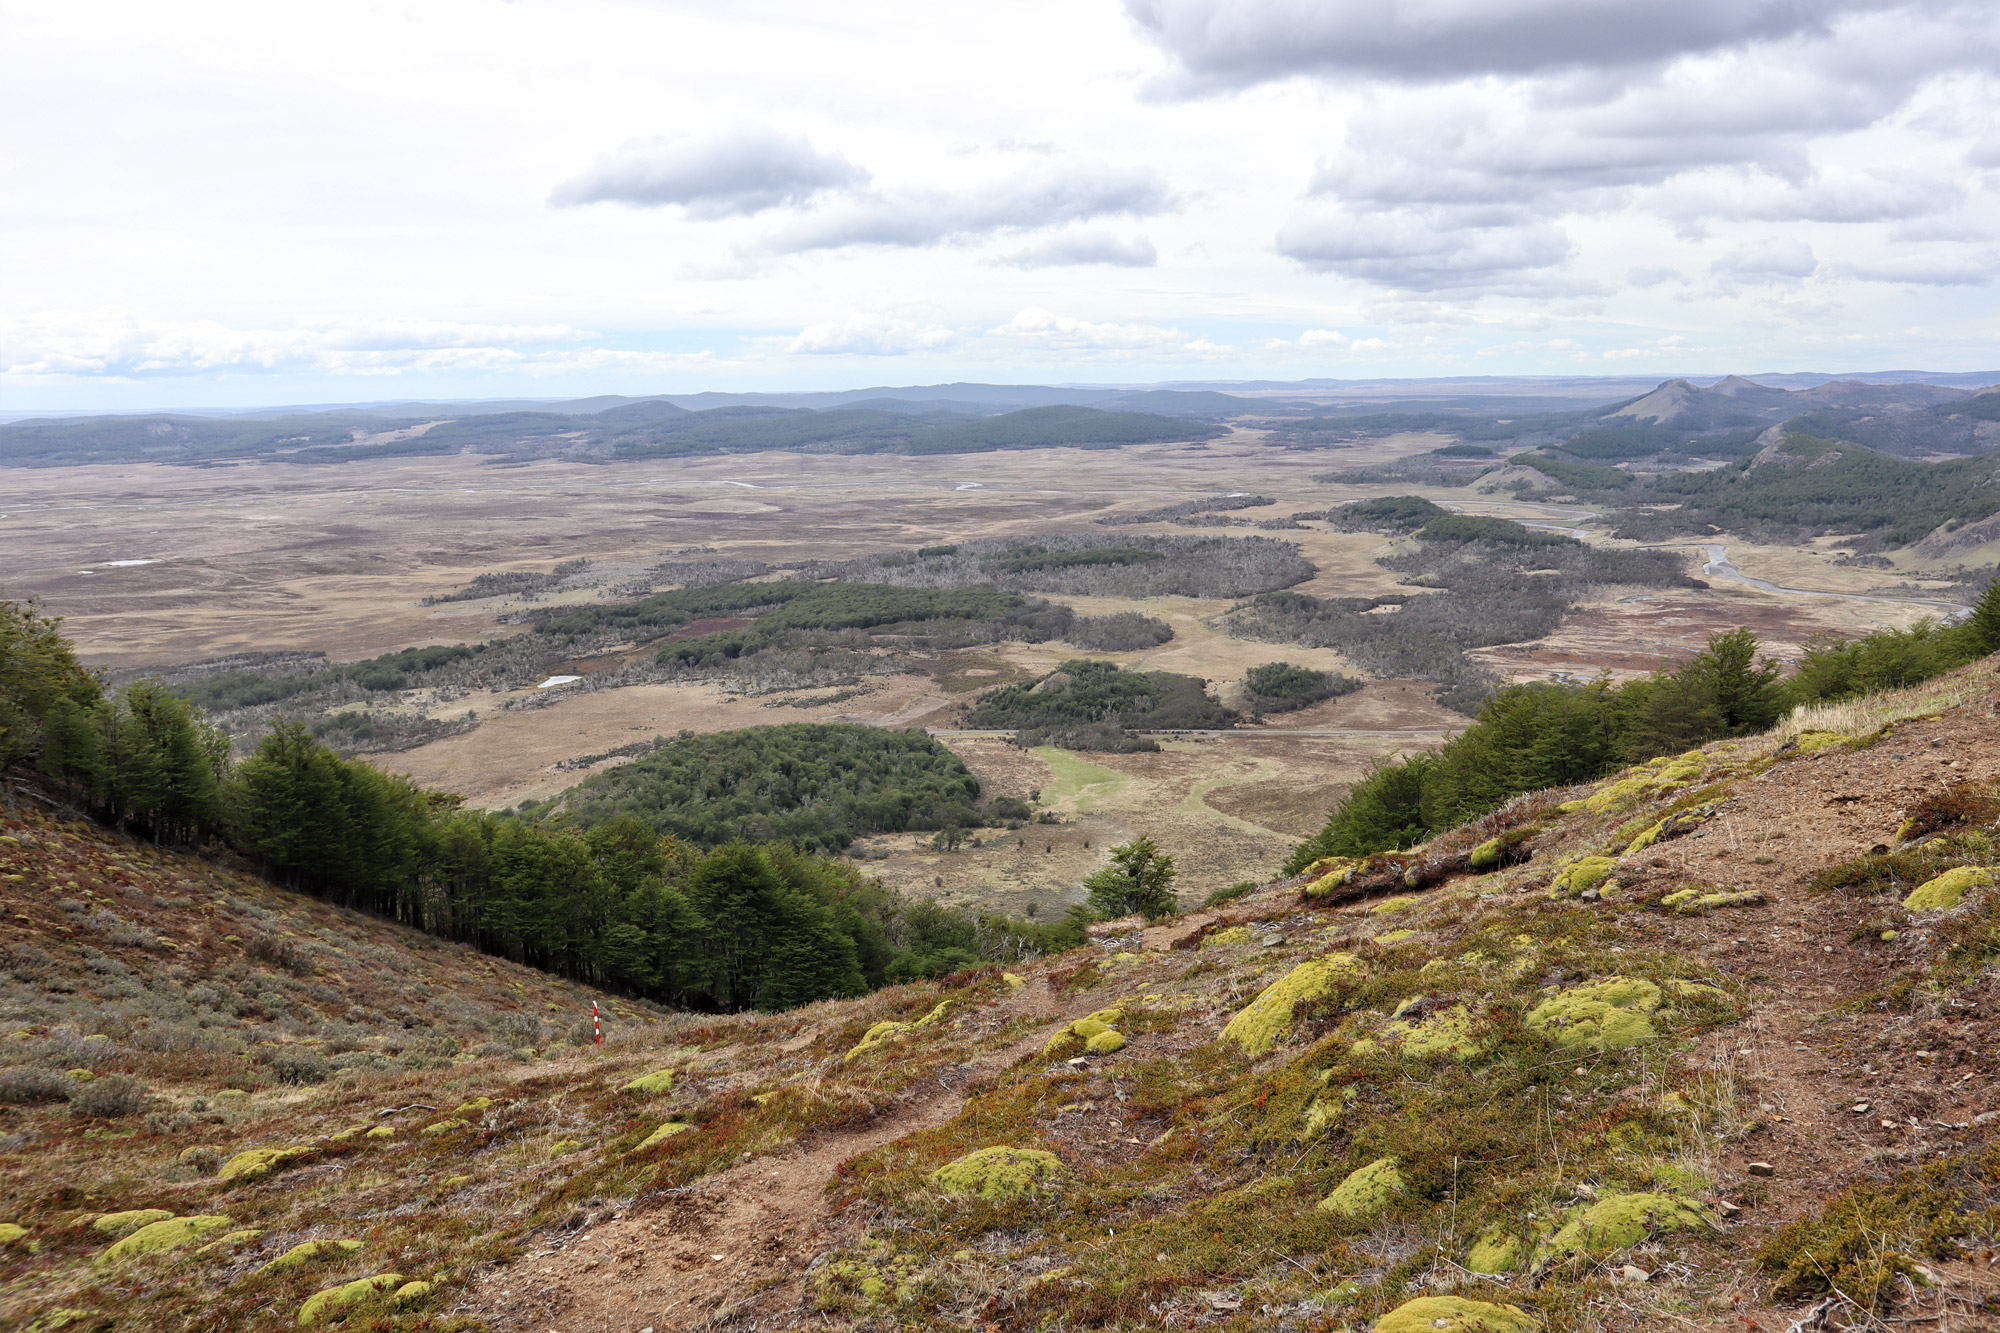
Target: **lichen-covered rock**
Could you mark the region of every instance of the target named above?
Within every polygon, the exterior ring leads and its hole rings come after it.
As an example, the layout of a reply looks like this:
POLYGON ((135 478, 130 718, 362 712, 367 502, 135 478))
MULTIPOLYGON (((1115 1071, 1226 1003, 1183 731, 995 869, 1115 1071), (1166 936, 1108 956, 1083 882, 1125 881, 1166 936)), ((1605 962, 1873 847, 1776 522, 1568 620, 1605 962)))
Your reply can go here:
POLYGON ((1308 899, 1326 896, 1351 883, 1357 874, 1361 862, 1356 858, 1334 857, 1319 859, 1304 872, 1309 878, 1301 895, 1308 899))
POLYGON ((690 1130, 695 1127, 690 1123, 679 1121, 668 1121, 657 1127, 650 1135, 631 1150, 636 1153, 652 1148, 672 1137, 690 1130))
POLYGON ((1092 1036, 1085 1043, 1086 1052, 1093 1055, 1106 1055, 1122 1049, 1126 1044, 1124 1036, 1115 1029, 1108 1028, 1092 1036))
POLYGON ((1030 1195, 1050 1186, 1062 1172, 1062 1162, 1052 1153, 1041 1150, 997 1145, 974 1151, 934 1171, 929 1178, 947 1193, 976 1196, 994 1202, 1002 1202, 1030 1195))
POLYGON ((302 1304, 296 1322, 301 1327, 316 1326, 356 1306, 370 1303, 401 1288, 405 1283, 404 1275, 395 1273, 384 1273, 317 1292, 302 1304))
POLYGON ((1710 1224, 1700 1207, 1667 1193, 1632 1193, 1607 1196, 1571 1219, 1551 1238, 1544 1250, 1548 1255, 1582 1253, 1595 1256, 1630 1247, 1659 1232, 1700 1229, 1710 1224))
POLYGON ((857 1044, 846 1053, 843 1060, 850 1061, 882 1046, 896 1035, 909 1029, 910 1024, 893 1020, 886 1020, 872 1025, 857 1044))
POLYGON ((406 1283, 393 1292, 392 1299, 397 1306, 407 1308, 420 1304, 432 1295, 434 1288, 431 1282, 419 1280, 406 1283))
POLYGON ((1526 1026, 1551 1038, 1564 1048, 1614 1050, 1634 1046, 1658 1035, 1650 1017, 1661 1005, 1664 995, 1658 986, 1641 979, 1614 977, 1568 989, 1538 1004, 1526 1017, 1526 1026))
POLYGON ((1681 914, 1702 914, 1719 908, 1760 905, 1765 901, 1761 891, 1710 891, 1698 887, 1679 890, 1662 897, 1661 904, 1681 914))
POLYGON ((150 1224, 172 1218, 176 1215, 170 1210, 156 1208, 132 1210, 103 1214, 90 1223, 91 1230, 103 1236, 114 1239, 126 1236, 150 1224))
POLYGON ((261 1276, 277 1275, 327 1260, 340 1258, 359 1252, 363 1247, 362 1242, 348 1239, 324 1239, 303 1242, 261 1266, 256 1272, 261 1276))
POLYGON ((1588 856, 1580 859, 1558 872, 1550 883, 1551 892, 1574 896, 1601 885, 1617 869, 1619 862, 1614 858, 1602 856, 1588 856))
POLYGON ((1459 1004, 1414 1021, 1393 1021, 1384 1028, 1384 1036, 1398 1039, 1400 1053, 1415 1058, 1446 1056, 1459 1060, 1469 1060, 1485 1052, 1486 1043, 1475 1035, 1473 1015, 1465 1005, 1459 1004))
POLYGON ((1478 872, 1486 872, 1500 867, 1506 855, 1507 847, 1504 836, 1496 836, 1476 846, 1468 855, 1468 864, 1471 869, 1478 872))
POLYGON ((287 1165, 311 1155, 315 1150, 308 1146, 251 1149, 234 1155, 224 1161, 217 1173, 219 1180, 249 1183, 260 1180, 287 1165))
POLYGON ((1957 906, 1967 892, 1975 888, 1991 886, 1995 882, 1992 873, 1980 867, 1962 866, 1945 872, 1921 884, 1905 898, 1903 906, 1912 911, 1947 909, 1957 906))
POLYGON ((1353 1171, 1317 1205, 1318 1209, 1356 1220, 1369 1220, 1379 1215, 1403 1195, 1406 1187, 1395 1157, 1384 1157, 1353 1171))
POLYGON ((1529 1312, 1511 1304, 1499 1304, 1448 1296, 1419 1298, 1406 1302, 1383 1316, 1374 1324, 1374 1333, 1534 1333, 1540 1324, 1529 1312))
POLYGON ((1249 1057, 1260 1057, 1272 1050, 1289 1026, 1297 1004, 1321 997, 1342 978, 1360 970, 1359 961, 1351 954, 1337 953, 1306 961, 1275 982, 1228 1022, 1221 1036, 1237 1044, 1249 1057))
POLYGON ((186 1217, 174 1217, 142 1227, 99 1253, 93 1260, 94 1265, 104 1267, 182 1246, 218 1231, 233 1227, 233 1218, 220 1215, 198 1215, 186 1217))
POLYGON ((1526 1267, 1531 1253, 1529 1245, 1509 1226, 1497 1223, 1483 1230, 1469 1247, 1466 1256, 1466 1267, 1475 1273, 1498 1274, 1512 1272, 1526 1267))
POLYGON ((671 1069, 663 1069, 635 1078, 622 1086, 621 1091, 644 1096, 656 1096, 670 1091, 674 1084, 675 1071, 671 1069))
POLYGON ((197 1248, 192 1253, 199 1257, 207 1257, 224 1253, 259 1241, 266 1231, 261 1228, 250 1228, 229 1231, 224 1235, 197 1248))

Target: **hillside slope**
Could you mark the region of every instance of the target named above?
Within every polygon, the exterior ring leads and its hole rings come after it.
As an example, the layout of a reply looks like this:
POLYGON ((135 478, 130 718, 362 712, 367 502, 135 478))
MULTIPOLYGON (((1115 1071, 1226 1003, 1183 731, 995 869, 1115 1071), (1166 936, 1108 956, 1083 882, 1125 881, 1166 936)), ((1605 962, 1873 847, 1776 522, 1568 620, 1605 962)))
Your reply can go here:
POLYGON ((1922 689, 1817 712, 1764 737, 1721 743, 1583 788, 1535 794, 1411 853, 1335 864, 1162 927, 1114 926, 1086 951, 770 1016, 620 1016, 605 1046, 444 1049, 394 1065, 391 967, 419 971, 442 1034, 468 1046, 487 1010, 576 1012, 588 993, 23 811, 6 843, 12 1023, 31 1005, 64 1017, 19 1043, 33 1065, 131 1071, 152 1085, 149 1111, 98 1119, 49 1103, 8 1106, 0 1169, 15 1237, 1 1251, 0 1321, 16 1327, 255 1328, 294 1326, 314 1292, 344 1292, 308 1312, 325 1327, 551 1329, 866 1327, 1548 1329, 1863 1327, 1873 1317, 1974 1328, 2000 1300, 1994 985, 2000 690, 1990 658, 1922 689), (245 1049, 156 1054, 148 1036, 204 986, 250 991, 291 1009, 222 1035, 245 1049), (277 1083, 275 1055, 313 1040, 378 1053, 307 1087, 277 1083), (242 953, 257 931, 298 936, 319 976, 295 987, 242 953), (114 1253, 120 1212, 169 1211, 146 1254, 114 1253), (346 1018, 304 986, 377 995, 346 1018), (100 910, 179 947, 118 943, 100 910))

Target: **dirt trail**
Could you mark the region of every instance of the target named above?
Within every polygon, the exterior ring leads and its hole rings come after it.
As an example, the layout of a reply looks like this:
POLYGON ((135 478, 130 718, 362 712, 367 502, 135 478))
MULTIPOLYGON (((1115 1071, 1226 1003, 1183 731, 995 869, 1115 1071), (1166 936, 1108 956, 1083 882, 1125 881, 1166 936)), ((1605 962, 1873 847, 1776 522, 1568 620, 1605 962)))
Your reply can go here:
MULTIPOLYGON (((733 1301, 775 1288, 774 1308, 795 1305, 804 1271, 812 1258, 835 1243, 844 1225, 828 1215, 824 1189, 842 1162, 913 1133, 942 1124, 958 1113, 971 1086, 1040 1049, 1047 1038, 1047 1025, 1005 1048, 988 1053, 919 1086, 885 1114, 855 1127, 812 1134, 778 1155, 761 1157, 695 1183, 665 1207, 631 1212, 553 1243, 486 1277, 460 1313, 484 1317, 497 1329, 568 1333, 633 1333, 648 1326, 661 1333, 699 1324, 733 1301)), ((1052 1023, 1086 1014, 1093 1005, 1081 1000, 1065 1007, 1037 976, 991 1012, 1000 1018, 1036 1017, 1052 1023)))

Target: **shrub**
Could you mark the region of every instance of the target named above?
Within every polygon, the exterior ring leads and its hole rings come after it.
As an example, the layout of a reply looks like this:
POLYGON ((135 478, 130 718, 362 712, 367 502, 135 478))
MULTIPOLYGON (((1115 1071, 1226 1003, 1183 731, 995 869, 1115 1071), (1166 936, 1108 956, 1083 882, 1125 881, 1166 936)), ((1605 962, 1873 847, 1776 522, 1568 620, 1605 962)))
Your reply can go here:
POLYGON ((331 1075, 334 1067, 328 1058, 316 1048, 290 1046, 277 1048, 264 1061, 281 1083, 297 1085, 309 1085, 321 1082, 331 1075))
POLYGON ((0 1070, 0 1104, 14 1105, 41 1102, 65 1101, 70 1099, 76 1086, 69 1077, 56 1071, 37 1068, 18 1067, 0 1070))
POLYGON ((1123 612, 1101 617, 1078 617, 1063 636, 1069 644, 1086 651, 1115 652, 1136 651, 1157 646, 1173 639, 1175 631, 1163 620, 1133 612, 1123 612))
POLYGON ((1360 680, 1337 673, 1316 670, 1283 662, 1275 662, 1252 668, 1245 676, 1246 698, 1251 708, 1264 713, 1294 711, 1329 698, 1341 696, 1359 690, 1362 684, 1360 680))
POLYGON ((118 1118, 138 1113, 146 1106, 149 1094, 146 1084, 137 1078, 116 1074, 103 1076, 82 1084, 75 1089, 70 1100, 71 1113, 78 1116, 97 1118, 118 1118))

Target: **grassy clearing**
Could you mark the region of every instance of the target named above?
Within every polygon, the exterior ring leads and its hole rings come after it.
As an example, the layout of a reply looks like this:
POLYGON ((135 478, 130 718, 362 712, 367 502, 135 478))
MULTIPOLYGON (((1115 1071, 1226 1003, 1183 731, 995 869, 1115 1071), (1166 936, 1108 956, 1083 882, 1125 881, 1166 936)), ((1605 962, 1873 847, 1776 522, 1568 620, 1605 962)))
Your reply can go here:
POLYGON ((1071 802, 1071 808, 1080 813, 1113 806, 1131 780, 1128 774, 1087 761, 1071 752, 1048 746, 1034 748, 1032 752, 1049 765, 1055 781, 1042 791, 1042 804, 1053 806, 1071 802))

